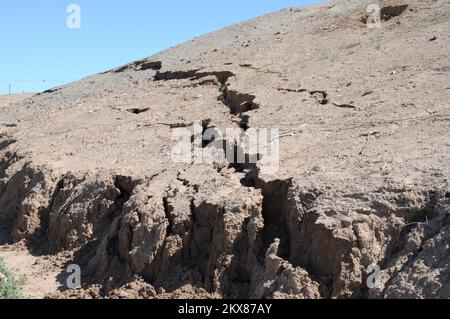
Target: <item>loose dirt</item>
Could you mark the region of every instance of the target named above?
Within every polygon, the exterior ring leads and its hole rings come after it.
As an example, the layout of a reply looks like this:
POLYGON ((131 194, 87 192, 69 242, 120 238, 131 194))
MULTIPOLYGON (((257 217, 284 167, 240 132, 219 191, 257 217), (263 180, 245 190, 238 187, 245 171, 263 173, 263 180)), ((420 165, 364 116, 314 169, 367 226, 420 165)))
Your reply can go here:
MULTIPOLYGON (((449 260, 450 219, 450 104, 449 73, 450 9, 448 1, 380 1, 381 28, 368 28, 367 6, 372 2, 347 0, 304 8, 291 8, 205 35, 150 57, 0 108, 0 220, 7 243, 26 245, 29 256, 14 250, 5 255, 8 263, 36 285, 28 289, 57 298, 375 298, 450 298, 449 260), (226 163, 173 162, 171 134, 178 128, 188 132, 188 141, 196 141, 196 122, 200 127, 200 139, 208 129, 279 129, 280 135, 269 140, 269 145, 280 144, 279 170, 264 174, 265 155, 253 150, 245 151, 247 157, 256 156, 260 162, 237 165, 229 157, 226 163), (55 291, 54 274, 75 263, 81 266, 83 289, 55 291), (44 271, 41 258, 57 259, 51 271, 44 271), (43 270, 42 283, 28 278, 43 270)), ((207 150, 218 143, 202 141, 200 148, 207 150)))

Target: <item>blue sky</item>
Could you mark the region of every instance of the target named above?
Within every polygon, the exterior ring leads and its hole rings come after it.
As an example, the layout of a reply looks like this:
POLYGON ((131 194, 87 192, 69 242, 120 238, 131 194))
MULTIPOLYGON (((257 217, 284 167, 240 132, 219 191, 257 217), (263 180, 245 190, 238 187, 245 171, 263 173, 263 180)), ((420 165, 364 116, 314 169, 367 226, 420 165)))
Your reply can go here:
POLYGON ((72 81, 151 55, 164 49, 217 29, 287 7, 298 6, 319 2, 318 0, 229 0, 225 2, 206 0, 166 0, 162 1, 152 0, 41 0, 37 1, 23 0, 0 0, 0 94, 8 93, 10 82, 13 93, 24 92, 37 92, 72 81), (67 8, 71 4, 78 4, 81 10, 81 29, 68 29, 66 22, 68 17, 67 8))

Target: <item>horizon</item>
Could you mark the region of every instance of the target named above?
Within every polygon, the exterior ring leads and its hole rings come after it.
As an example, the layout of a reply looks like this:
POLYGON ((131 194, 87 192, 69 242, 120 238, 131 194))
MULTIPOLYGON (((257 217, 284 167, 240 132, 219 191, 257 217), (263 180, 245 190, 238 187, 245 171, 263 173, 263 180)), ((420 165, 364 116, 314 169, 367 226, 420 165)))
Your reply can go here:
POLYGON ((86 0, 56 2, 52 0, 44 0, 39 3, 30 3, 24 0, 4 0, 0 6, 0 18, 3 46, 9 49, 0 52, 0 94, 35 93, 59 86, 150 56, 196 37, 216 31, 231 25, 253 19, 262 15, 278 11, 284 8, 304 6, 325 2, 316 0, 287 0, 264 2, 252 0, 243 3, 236 0, 230 0, 225 8, 220 3, 201 1, 186 3, 178 0, 168 1, 163 3, 135 2, 131 4, 123 2, 108 3, 104 0, 100 0, 93 3, 86 0), (239 5, 239 10, 229 9, 239 5))

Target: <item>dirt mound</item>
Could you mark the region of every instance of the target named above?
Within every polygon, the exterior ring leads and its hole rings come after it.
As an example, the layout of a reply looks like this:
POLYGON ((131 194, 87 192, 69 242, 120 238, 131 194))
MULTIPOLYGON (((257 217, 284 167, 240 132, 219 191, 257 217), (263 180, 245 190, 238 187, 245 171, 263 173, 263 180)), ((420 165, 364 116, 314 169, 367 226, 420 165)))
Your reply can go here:
POLYGON ((148 58, 47 92, 0 110, 0 221, 7 243, 23 242, 37 256, 65 255, 64 268, 74 263, 81 267, 83 289, 65 291, 49 297, 72 298, 387 298, 450 298, 450 281, 448 274, 450 232, 449 131, 449 6, 448 1, 380 1, 380 27, 368 28, 367 1, 343 1, 310 7, 287 9, 207 35, 148 58), (271 138, 268 145, 279 145, 279 157, 274 170, 267 173, 264 150, 242 150, 237 142, 247 133, 263 128, 279 130, 279 135, 271 138), (200 151, 183 163, 174 161, 172 133, 180 128, 200 151), (220 143, 224 150, 241 150, 246 159, 242 165, 229 156, 225 162, 201 163, 197 158, 220 143), (242 134, 225 144, 208 135, 228 128, 239 129, 242 134), (250 164, 252 156, 259 162, 250 164))
POLYGON ((11 104, 17 103, 22 101, 33 96, 33 94, 29 94, 23 93, 25 94, 16 94, 4 95, 0 95, 0 107, 5 107, 11 104))

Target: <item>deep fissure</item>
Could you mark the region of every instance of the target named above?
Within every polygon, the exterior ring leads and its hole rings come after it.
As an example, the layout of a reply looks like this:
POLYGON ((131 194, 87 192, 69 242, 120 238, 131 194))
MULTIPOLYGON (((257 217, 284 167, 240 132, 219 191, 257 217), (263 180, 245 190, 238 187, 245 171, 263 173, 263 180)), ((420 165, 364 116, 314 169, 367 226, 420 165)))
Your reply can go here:
POLYGON ((347 103, 337 103, 333 101, 330 100, 329 95, 327 91, 319 90, 314 90, 310 91, 305 89, 295 89, 279 87, 278 86, 277 90, 282 92, 295 93, 304 93, 309 94, 310 97, 315 99, 320 105, 326 105, 330 104, 339 108, 341 108, 356 109, 356 107, 351 103, 353 102, 347 103))
MULTIPOLYGON (((261 249, 257 257, 260 263, 264 264, 264 260, 266 252, 270 245, 274 243, 276 238, 280 240, 279 257, 289 261, 291 250, 290 246, 291 244, 287 225, 288 207, 288 192, 291 185, 291 181, 277 181, 269 183, 262 181, 259 177, 259 173, 257 162, 261 160, 261 154, 250 154, 240 145, 236 143, 231 144, 228 140, 223 148, 229 147, 234 148, 234 159, 228 159, 230 163, 229 167, 234 168, 237 173, 244 173, 244 178, 240 179, 243 186, 261 190, 263 198, 262 209, 262 216, 264 221, 264 225, 261 236, 262 242, 261 249), (243 163, 239 161, 238 154, 244 154, 245 159, 243 163)), ((245 133, 249 128, 250 115, 244 113, 259 109, 259 105, 255 103, 256 96, 249 94, 242 93, 228 89, 228 85, 224 84, 220 90, 221 93, 218 98, 229 110, 232 115, 239 117, 240 121, 238 125, 245 133)), ((327 94, 321 91, 311 92, 311 96, 316 93, 323 95, 323 100, 326 100, 327 94)), ((248 276, 241 277, 246 281, 248 276)))
MULTIPOLYGON (((379 19, 381 19, 381 21, 388 21, 403 14, 405 10, 410 6, 406 4, 402 5, 400 5, 388 6, 382 7, 379 12, 379 19)), ((370 15, 365 15, 361 18, 361 22, 365 25, 368 23, 370 15)))
POLYGON ((387 21, 393 18, 401 15, 408 7, 408 5, 399 5, 397 6, 387 6, 382 8, 381 11, 381 18, 383 21, 387 21))
POLYGON ((115 73, 121 73, 127 70, 142 71, 148 70, 150 69, 155 71, 159 71, 162 67, 162 62, 160 61, 154 61, 140 60, 142 61, 137 61, 118 68, 112 71, 115 73))
POLYGON ((131 177, 121 176, 116 176, 114 179, 114 185, 119 191, 119 196, 117 196, 114 202, 114 205, 116 209, 116 213, 117 212, 121 213, 126 202, 130 199, 134 189, 137 183, 133 181, 131 177))
POLYGON ((0 142, 0 151, 1 151, 5 149, 11 145, 15 143, 16 143, 16 141, 11 139, 7 139, 5 140, 0 142))
POLYGON ((170 206, 168 197, 166 195, 163 199, 163 205, 166 218, 168 222, 167 232, 167 236, 168 236, 173 233, 172 232, 174 222, 172 217, 171 214, 173 210, 174 209, 170 206))
POLYGON ((264 223, 264 227, 262 233, 262 238, 263 242, 262 249, 259 253, 258 258, 261 262, 264 258, 267 250, 272 243, 278 238, 280 241, 279 256, 285 260, 290 261, 291 247, 291 243, 288 224, 289 218, 289 207, 288 194, 291 181, 287 180, 278 180, 268 183, 258 179, 254 188, 261 189, 263 197, 262 212, 264 223))

